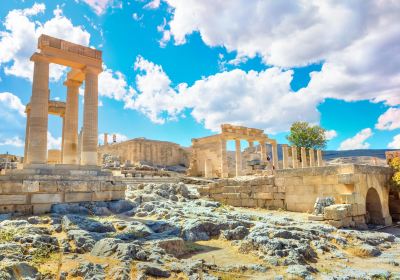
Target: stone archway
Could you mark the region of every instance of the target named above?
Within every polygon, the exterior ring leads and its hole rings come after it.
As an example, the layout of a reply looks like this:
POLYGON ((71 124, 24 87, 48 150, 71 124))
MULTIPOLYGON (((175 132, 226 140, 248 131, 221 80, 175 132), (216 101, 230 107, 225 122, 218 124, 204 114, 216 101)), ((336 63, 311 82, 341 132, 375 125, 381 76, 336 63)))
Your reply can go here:
POLYGON ((370 189, 369 187, 366 197, 366 209, 367 213, 366 218, 366 222, 370 224, 383 225, 385 225, 385 221, 383 217, 383 213, 381 200, 378 193, 376 189, 371 187, 370 189))

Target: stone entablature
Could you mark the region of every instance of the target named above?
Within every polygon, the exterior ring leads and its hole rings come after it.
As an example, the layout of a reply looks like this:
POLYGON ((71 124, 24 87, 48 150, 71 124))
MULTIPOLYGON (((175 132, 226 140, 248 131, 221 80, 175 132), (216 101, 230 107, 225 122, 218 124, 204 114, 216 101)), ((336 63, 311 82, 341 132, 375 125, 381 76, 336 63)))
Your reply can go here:
MULTIPOLYGON (((392 169, 385 167, 349 164, 345 165, 288 169, 277 170, 275 176, 253 178, 248 180, 241 179, 221 179, 216 183, 212 183, 206 186, 199 188, 199 192, 203 195, 232 206, 275 208, 280 208, 291 211, 313 213, 317 198, 333 197, 335 204, 348 206, 329 207, 330 212, 322 219, 327 219, 332 224, 338 227, 347 226, 363 226, 367 220, 376 224, 389 225, 393 222, 391 215, 400 215, 400 207, 391 206, 392 212, 389 212, 389 181, 392 175, 392 169), (335 212, 341 211, 340 215, 335 212)), ((396 203, 400 202, 398 193, 396 203)))
POLYGON ((242 154, 240 141, 244 140, 249 142, 249 147, 253 147, 256 140, 260 145, 261 162, 267 162, 266 144, 270 144, 272 147, 272 166, 277 168, 278 164, 277 142, 264 134, 263 130, 227 124, 222 124, 220 134, 210 136, 196 139, 192 139, 192 152, 188 174, 192 176, 203 176, 208 178, 217 177, 226 178, 232 176, 241 176, 243 171, 242 164, 242 154), (235 174, 229 174, 229 169, 226 144, 230 140, 235 140, 235 161, 236 163, 235 174))
POLYGON ((125 199, 126 184, 112 175, 110 172, 101 171, 97 169, 79 169, 75 166, 61 165, 63 166, 46 165, 46 168, 15 170, 10 171, 5 175, 0 177, 0 213, 39 214, 50 212, 52 205, 63 203, 71 203, 97 201, 104 201, 125 199))
POLYGON ((72 68, 71 69, 64 84, 67 88, 67 96, 63 118, 62 153, 62 164, 71 164, 97 165, 98 124, 98 76, 102 71, 102 55, 100 51, 45 35, 41 35, 38 40, 38 51, 32 55, 31 59, 34 63, 34 69, 32 85, 32 94, 29 106, 27 110, 26 142, 25 149, 25 165, 47 164, 47 146, 48 114, 53 112, 60 113, 51 109, 57 109, 57 103, 49 102, 49 64, 54 63, 72 68), (78 118, 79 104, 78 100, 79 88, 84 81, 85 87, 84 95, 83 132, 81 155, 78 155, 78 118))
POLYGON ((143 138, 138 138, 116 143, 109 144, 107 141, 107 136, 104 136, 105 141, 104 145, 98 147, 98 161, 100 165, 102 163, 103 155, 108 154, 119 157, 121 162, 122 163, 129 162, 132 164, 136 164, 142 162, 147 162, 153 165, 166 166, 183 165, 188 167, 188 161, 189 153, 188 149, 181 146, 175 143, 164 141, 151 140, 143 138))

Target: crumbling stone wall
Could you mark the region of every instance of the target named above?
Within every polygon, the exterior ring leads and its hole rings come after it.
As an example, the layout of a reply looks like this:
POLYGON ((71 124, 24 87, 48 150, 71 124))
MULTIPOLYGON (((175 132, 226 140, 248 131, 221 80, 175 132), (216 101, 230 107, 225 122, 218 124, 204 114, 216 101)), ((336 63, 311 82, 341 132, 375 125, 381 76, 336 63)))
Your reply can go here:
POLYGON ((222 179, 199 189, 201 194, 226 204, 234 206, 272 208, 281 208, 291 211, 313 213, 317 198, 332 197, 336 204, 328 207, 324 215, 314 218, 329 221, 337 227, 359 225, 369 222, 385 225, 391 224, 392 220, 389 210, 389 183, 392 173, 390 169, 385 167, 349 164, 348 165, 317 167, 277 170, 274 176, 255 177, 247 180, 242 178, 222 179))

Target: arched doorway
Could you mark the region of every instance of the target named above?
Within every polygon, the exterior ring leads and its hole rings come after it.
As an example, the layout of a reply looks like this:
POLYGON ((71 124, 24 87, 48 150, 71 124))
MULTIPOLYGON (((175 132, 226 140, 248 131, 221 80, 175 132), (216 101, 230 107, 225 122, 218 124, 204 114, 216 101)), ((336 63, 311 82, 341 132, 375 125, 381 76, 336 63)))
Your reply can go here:
POLYGON ((374 188, 370 188, 367 193, 366 200, 366 209, 367 213, 366 218, 366 222, 370 224, 383 225, 385 224, 383 218, 382 207, 380 199, 378 192, 374 188))

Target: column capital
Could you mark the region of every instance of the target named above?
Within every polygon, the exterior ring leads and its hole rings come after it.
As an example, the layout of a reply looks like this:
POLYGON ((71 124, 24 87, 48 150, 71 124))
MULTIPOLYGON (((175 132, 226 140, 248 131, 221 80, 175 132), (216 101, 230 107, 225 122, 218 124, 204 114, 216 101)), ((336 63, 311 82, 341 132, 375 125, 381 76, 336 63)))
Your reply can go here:
POLYGON ((46 56, 42 54, 38 53, 34 53, 31 57, 30 60, 34 62, 45 62, 50 63, 50 59, 46 56))
POLYGON ((82 72, 86 74, 94 74, 99 75, 103 70, 104 69, 90 66, 86 66, 86 67, 82 69, 82 72))
POLYGON ((67 79, 63 84, 68 87, 80 87, 82 84, 82 82, 77 80, 67 79))

